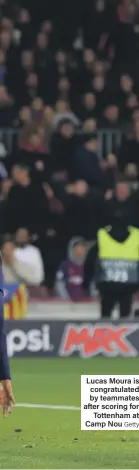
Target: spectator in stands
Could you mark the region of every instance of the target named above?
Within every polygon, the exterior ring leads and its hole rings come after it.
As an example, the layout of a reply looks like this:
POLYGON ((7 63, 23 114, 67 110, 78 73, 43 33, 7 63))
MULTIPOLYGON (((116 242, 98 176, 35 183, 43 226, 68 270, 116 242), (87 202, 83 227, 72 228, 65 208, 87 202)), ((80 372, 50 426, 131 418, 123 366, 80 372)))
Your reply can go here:
POLYGON ((78 146, 77 146, 73 155, 72 164, 73 180, 85 180, 90 186, 94 186, 105 187, 106 185, 106 176, 101 167, 100 162, 98 156, 98 145, 97 134, 93 133, 94 134, 89 134, 84 136, 83 143, 82 145, 82 140, 78 146))
POLYGON ((2 245, 3 269, 4 281, 9 284, 13 284, 17 282, 22 282, 28 285, 39 285, 43 282, 44 278, 44 274, 43 263, 41 255, 37 248, 30 244, 28 231, 25 229, 19 229, 16 234, 15 238, 15 242, 9 239, 5 240, 2 245))
POLYGON ((31 110, 32 120, 37 123, 40 124, 43 122, 44 114, 44 105, 43 101, 40 97, 36 97, 36 99, 35 97, 31 104, 31 110))
POLYGON ((39 88, 38 76, 37 75, 35 72, 30 72, 27 76, 25 84, 24 93, 24 103, 29 104, 30 104, 32 100, 36 98, 38 96, 39 88))
POLYGON ((101 126, 104 128, 111 128, 115 129, 120 127, 120 110, 117 104, 112 103, 108 105, 107 105, 105 109, 103 114, 103 118, 101 122, 101 126))
POLYGON ((97 229, 99 225, 99 219, 101 212, 101 208, 103 197, 103 190, 92 188, 84 181, 77 181, 73 183, 69 183, 64 181, 58 184, 55 182, 51 183, 53 188, 54 193, 58 200, 61 201, 64 207, 64 220, 63 229, 65 236, 66 242, 75 236, 79 235, 88 240, 93 240, 95 236, 97 229))
POLYGON ((91 91, 87 91, 89 92, 85 93, 81 101, 81 103, 79 103, 78 110, 78 115, 81 119, 83 121, 90 118, 96 118, 97 113, 96 106, 96 100, 95 93, 94 95, 91 91))
POLYGON ((133 121, 133 132, 132 134, 128 136, 123 138, 121 145, 120 151, 119 162, 120 169, 123 171, 126 165, 130 163, 131 163, 135 164, 138 170, 138 178, 139 176, 139 122, 138 115, 134 114, 135 117, 133 121))
POLYGON ((130 184, 130 185, 132 192, 137 192, 139 189, 138 173, 137 166, 134 164, 130 163, 126 165, 124 173, 127 179, 130 184))
POLYGON ((116 183, 114 191, 106 192, 104 205, 104 209, 102 212, 102 218, 101 225, 103 226, 112 224, 116 217, 118 225, 118 220, 123 222, 127 226, 134 226, 139 227, 138 206, 138 193, 132 193, 130 185, 126 176, 119 176, 116 183))
POLYGON ((138 98, 136 94, 135 93, 131 93, 127 98, 126 103, 126 110, 129 111, 129 116, 131 116, 131 112, 135 109, 137 108, 138 104, 138 98))
POLYGON ((31 124, 30 128, 26 127, 21 131, 20 136, 20 149, 15 156, 15 162, 20 162, 30 168, 31 174, 32 177, 39 181, 45 181, 45 178, 48 178, 47 172, 49 165, 49 159, 47 154, 48 148, 45 142, 46 138, 45 134, 45 130, 43 126, 37 126, 37 124, 31 124))
POLYGON ((46 32, 39 32, 37 36, 36 46, 36 50, 35 55, 37 67, 45 68, 47 63, 47 60, 49 56, 49 52, 48 48, 49 42, 49 38, 45 33, 46 32))
POLYGON ((67 101, 63 100, 58 100, 55 107, 56 111, 53 118, 53 127, 55 128, 59 127, 59 124, 65 120, 71 122, 77 128, 79 127, 80 123, 79 119, 76 116, 72 111, 70 108, 70 104, 67 101))
POLYGON ((65 299, 70 299, 74 301, 80 301, 85 298, 85 294, 82 286, 83 284, 83 278, 84 262, 87 248, 86 247, 85 240, 77 237, 78 238, 73 238, 70 242, 68 246, 68 256, 67 260, 61 263, 58 270, 56 274, 56 282, 55 286, 56 292, 60 298, 65 299))
POLYGON ((22 126, 28 124, 30 124, 31 120, 31 111, 30 107, 26 106, 23 106, 20 110, 19 117, 19 121, 20 119, 19 124, 22 126))
POLYGON ((71 87, 68 77, 60 77, 60 80, 59 78, 57 89, 58 87, 58 95, 59 99, 64 100, 70 101, 70 89, 71 87))
POLYGON ((88 14, 86 16, 85 28, 84 32, 85 40, 85 44, 88 48, 92 43, 96 52, 101 42, 105 44, 104 40, 104 36, 109 30, 111 26, 111 21, 113 18, 113 16, 110 9, 107 5, 106 1, 104 0, 97 0, 96 2, 90 3, 88 10, 88 14))
POLYGON ((46 226, 47 212, 47 199, 44 190, 36 181, 32 181, 28 167, 23 164, 13 166, 12 175, 13 179, 15 183, 9 192, 7 202, 7 208, 5 216, 5 224, 7 233, 12 233, 20 227, 23 226, 27 227, 32 233, 40 234, 44 230, 46 226))
POLYGON ((88 133, 92 134, 97 132, 97 123, 96 119, 92 118, 88 118, 90 119, 86 119, 83 124, 82 130, 84 134, 90 134, 88 133))
POLYGON ((94 51, 90 48, 85 48, 83 51, 83 64, 85 68, 86 76, 86 78, 88 74, 89 79, 92 75, 93 69, 95 61, 95 55, 94 51))
POLYGON ((34 55, 32 50, 24 50, 22 51, 21 60, 21 64, 23 71, 22 69, 22 74, 23 72, 25 77, 26 77, 28 73, 32 72, 34 69, 34 55))
POLYGON ((93 90, 95 94, 96 98, 97 110, 97 116, 99 117, 102 113, 104 108, 106 93, 106 80, 105 76, 101 75, 94 77, 92 83, 93 90))
MULTIPOLYGON (((32 154, 34 159, 36 153, 40 154, 44 154, 46 152, 46 148, 43 142, 43 134, 41 138, 41 136, 40 133, 36 132, 37 133, 33 132, 35 133, 32 132, 24 149, 25 150, 31 154, 32 154)), ((27 163, 29 160, 29 154, 27 157, 27 163)), ((25 159, 25 156, 24 157, 25 159)))
POLYGON ((56 59, 56 65, 57 71, 60 77, 60 75, 66 75, 67 71, 67 66, 68 62, 67 61, 67 57, 66 53, 62 50, 58 50, 56 54, 55 61, 56 59))
POLYGON ((64 120, 60 122, 56 132, 53 134, 51 142, 51 164, 52 168, 55 168, 55 171, 61 171, 65 170, 70 173, 71 163, 71 158, 73 153, 75 140, 75 130, 74 126, 72 122, 64 119, 64 120))
POLYGON ((120 86, 122 91, 125 96, 129 95, 133 90, 134 83, 132 77, 131 77, 127 74, 122 74, 120 78, 120 86))
POLYGON ((24 8, 20 8, 22 9, 19 9, 19 13, 15 27, 14 33, 14 37, 15 37, 18 44, 20 44, 21 48, 23 49, 27 48, 32 45, 33 39, 33 35, 31 19, 30 15, 28 10, 24 8))

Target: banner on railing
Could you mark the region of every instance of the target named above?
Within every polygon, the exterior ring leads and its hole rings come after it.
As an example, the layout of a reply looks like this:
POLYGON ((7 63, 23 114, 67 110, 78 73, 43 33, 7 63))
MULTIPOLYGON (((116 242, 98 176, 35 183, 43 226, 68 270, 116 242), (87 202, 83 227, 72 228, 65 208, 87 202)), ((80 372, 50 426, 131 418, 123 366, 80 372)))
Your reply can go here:
POLYGON ((52 321, 32 321, 24 320, 18 321, 6 321, 8 355, 10 358, 15 357, 70 357, 72 356, 84 358, 88 358, 100 355, 107 357, 134 357, 139 356, 139 323, 126 321, 113 322, 107 321, 90 322, 82 323, 84 322, 52 321))
POLYGON ((8 284, 4 284, 4 316, 6 320, 9 319, 19 319, 24 317, 26 313, 27 308, 26 297, 26 289, 24 285, 22 284, 17 283, 15 284, 10 285, 8 284))

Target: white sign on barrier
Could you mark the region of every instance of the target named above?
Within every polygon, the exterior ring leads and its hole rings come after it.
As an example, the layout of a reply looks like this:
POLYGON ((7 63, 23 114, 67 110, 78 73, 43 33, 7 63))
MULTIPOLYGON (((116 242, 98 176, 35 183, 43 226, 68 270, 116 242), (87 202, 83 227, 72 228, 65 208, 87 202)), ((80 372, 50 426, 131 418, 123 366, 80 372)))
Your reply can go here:
POLYGON ((139 375, 103 375, 87 375, 89 376, 81 375, 81 430, 134 430, 139 429, 139 375))

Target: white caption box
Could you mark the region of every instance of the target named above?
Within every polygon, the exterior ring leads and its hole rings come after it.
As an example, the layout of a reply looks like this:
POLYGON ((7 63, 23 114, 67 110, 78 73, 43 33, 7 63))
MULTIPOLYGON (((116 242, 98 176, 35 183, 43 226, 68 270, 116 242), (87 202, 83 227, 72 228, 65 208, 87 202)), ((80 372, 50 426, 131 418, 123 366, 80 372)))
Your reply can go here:
POLYGON ((81 375, 81 430, 125 430, 139 430, 139 375, 96 375, 87 375, 89 376, 81 375))

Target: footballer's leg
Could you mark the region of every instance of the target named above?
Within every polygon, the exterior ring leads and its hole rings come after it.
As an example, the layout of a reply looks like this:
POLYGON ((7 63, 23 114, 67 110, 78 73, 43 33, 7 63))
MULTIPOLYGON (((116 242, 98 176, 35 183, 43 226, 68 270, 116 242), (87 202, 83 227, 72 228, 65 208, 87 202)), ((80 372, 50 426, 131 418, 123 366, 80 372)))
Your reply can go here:
POLYGON ((4 302, 3 287, 3 283, 2 266, 0 263, 0 384, 1 382, 0 391, 0 405, 3 409, 3 413, 5 417, 9 411, 10 413, 12 409, 12 405, 14 404, 14 398, 12 388, 10 373, 10 369, 9 364, 7 352, 6 335, 4 321, 4 302))

